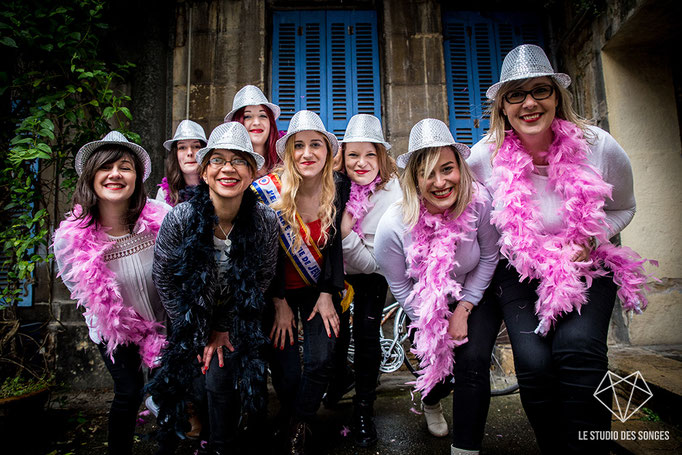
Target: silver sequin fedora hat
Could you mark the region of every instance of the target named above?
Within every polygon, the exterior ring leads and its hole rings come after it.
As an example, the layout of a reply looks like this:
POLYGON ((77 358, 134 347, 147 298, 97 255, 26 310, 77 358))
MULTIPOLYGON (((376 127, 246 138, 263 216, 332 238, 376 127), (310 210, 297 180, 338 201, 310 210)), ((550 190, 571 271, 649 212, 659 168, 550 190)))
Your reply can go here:
POLYGON ((177 141, 186 140, 201 140, 204 146, 207 142, 206 136, 203 128, 197 123, 191 120, 186 119, 186 120, 181 121, 176 130, 173 138, 164 142, 163 145, 166 150, 170 151, 173 143, 177 141))
POLYGON ((391 146, 384 138, 380 120, 375 116, 367 114, 355 114, 349 121, 343 139, 339 143, 364 142, 378 143, 383 145, 386 150, 390 150, 391 146))
POLYGON ((141 146, 131 142, 121 133, 117 131, 111 131, 101 140, 87 143, 80 148, 75 158, 75 169, 79 177, 82 173, 86 162, 90 157, 94 151, 103 146, 110 145, 117 145, 125 147, 137 155, 142 163, 144 169, 143 178, 145 182, 151 172, 151 160, 146 150, 141 146))
POLYGON ((293 135, 302 131, 316 131, 325 135, 329 140, 331 144, 331 148, 332 156, 336 156, 339 146, 338 140, 335 135, 327 131, 324 124, 319 115, 312 111, 302 110, 295 113, 291 119, 288 127, 287 134, 280 138, 276 143, 276 150, 280 158, 284 160, 284 153, 287 140, 293 135))
POLYGON ((196 160, 201 165, 204 159, 210 151, 215 149, 236 150, 245 152, 249 154, 255 159, 258 171, 262 167, 265 161, 263 157, 254 151, 252 145, 250 137, 245 127, 240 122, 229 122, 218 125, 211 133, 207 145, 196 153, 196 160))
POLYGON ((232 121, 234 115, 240 108, 252 105, 265 105, 271 110, 275 119, 279 118, 280 112, 280 108, 276 104, 270 103, 266 97, 260 89, 253 85, 246 85, 235 94, 233 101, 232 110, 225 116, 224 121, 228 122, 232 121))
POLYGON ((571 79, 567 74, 555 72, 542 48, 536 45, 528 44, 523 44, 511 50, 504 58, 499 81, 488 88, 486 94, 487 98, 493 100, 496 96, 501 86, 505 83, 510 81, 526 79, 546 76, 550 76, 560 85, 565 88, 570 85, 571 79))
POLYGON ((399 156, 396 161, 399 168, 405 169, 411 156, 416 151, 429 147, 435 147, 452 146, 457 149, 464 159, 468 158, 470 154, 470 149, 465 145, 455 141, 447 125, 439 119, 428 118, 420 121, 413 126, 410 133, 408 147, 408 152, 399 156))

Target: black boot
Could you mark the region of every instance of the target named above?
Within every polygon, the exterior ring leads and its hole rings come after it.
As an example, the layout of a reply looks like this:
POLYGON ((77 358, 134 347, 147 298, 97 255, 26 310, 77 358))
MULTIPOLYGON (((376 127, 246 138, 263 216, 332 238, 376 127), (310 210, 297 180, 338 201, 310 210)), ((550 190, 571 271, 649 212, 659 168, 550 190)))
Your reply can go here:
POLYGON ((292 455, 304 455, 306 452, 306 440, 310 435, 310 429, 307 423, 301 420, 298 420, 294 418, 290 427, 288 444, 286 453, 292 455))
POLYGON ((378 439, 376 428, 373 419, 373 404, 371 401, 361 400, 355 400, 352 431, 355 444, 360 447, 370 447, 376 444, 378 439))

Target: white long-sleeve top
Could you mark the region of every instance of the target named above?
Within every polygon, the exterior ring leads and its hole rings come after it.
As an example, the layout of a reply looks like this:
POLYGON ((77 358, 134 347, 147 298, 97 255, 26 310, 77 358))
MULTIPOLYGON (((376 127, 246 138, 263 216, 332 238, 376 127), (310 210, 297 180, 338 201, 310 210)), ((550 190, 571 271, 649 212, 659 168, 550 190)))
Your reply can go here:
MULTIPOLYGON (((624 150, 609 133, 595 126, 589 126, 593 137, 587 140, 591 153, 588 153, 587 163, 599 170, 605 182, 613 186, 612 200, 606 200, 604 207, 608 227, 606 231, 608 239, 617 234, 629 224, 635 214, 636 206, 633 187, 633 175, 630 161, 624 150)), ((551 234, 559 232, 564 226, 564 221, 560 216, 560 211, 563 201, 560 194, 550 187, 548 180, 546 166, 536 166, 536 172, 531 174, 531 178, 536 190, 533 196, 540 210, 541 221, 547 233, 551 234)), ((494 189, 491 185, 492 166, 491 159, 492 154, 491 145, 484 138, 471 148, 472 152, 467 161, 478 181, 486 185, 490 192, 494 194, 494 189)), ((495 202, 492 203, 498 208, 495 202)))
MULTIPOLYGON (((483 201, 474 204, 473 210, 476 218, 475 225, 464 240, 456 248, 456 258, 457 264, 452 270, 455 280, 462 285, 462 299, 475 305, 479 303, 492 278, 499 259, 499 251, 497 245, 499 235, 496 229, 490 223, 491 197, 488 191, 481 185, 477 185, 477 190, 484 196, 483 201)), ((376 258, 394 296, 412 320, 416 320, 416 307, 419 302, 407 301, 417 281, 407 276, 407 252, 412 243, 411 231, 403 222, 402 206, 401 202, 395 202, 386 212, 378 224, 375 240, 375 252, 376 258)))
POLYGON ((375 236, 378 224, 385 212, 393 203, 402 199, 402 193, 398 179, 393 178, 379 191, 369 197, 371 208, 362 220, 361 227, 364 236, 364 240, 353 230, 342 241, 343 254, 346 274, 369 274, 381 272, 374 255, 375 236))

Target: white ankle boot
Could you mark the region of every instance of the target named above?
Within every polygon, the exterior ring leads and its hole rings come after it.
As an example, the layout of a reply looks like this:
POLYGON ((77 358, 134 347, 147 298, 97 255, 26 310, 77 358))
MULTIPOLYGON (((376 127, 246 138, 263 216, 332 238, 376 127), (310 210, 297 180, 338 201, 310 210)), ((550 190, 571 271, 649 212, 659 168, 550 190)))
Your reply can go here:
POLYGON ((451 455, 479 455, 480 451, 478 450, 472 450, 460 449, 453 446, 451 446, 451 455))
POLYGON ((442 408, 440 402, 435 405, 426 405, 422 402, 422 407, 429 432, 434 436, 439 437, 443 437, 449 434, 448 426, 443 414, 442 408))

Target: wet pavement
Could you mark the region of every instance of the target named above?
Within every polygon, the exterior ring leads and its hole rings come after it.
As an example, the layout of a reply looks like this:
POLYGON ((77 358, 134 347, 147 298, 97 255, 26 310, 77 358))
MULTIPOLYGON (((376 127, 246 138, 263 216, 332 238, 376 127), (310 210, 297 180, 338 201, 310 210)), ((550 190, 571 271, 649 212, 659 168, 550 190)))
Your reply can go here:
MULTIPOLYGON (((450 454, 450 437, 436 438, 428 434, 423 416, 419 412, 418 399, 411 399, 410 387, 404 384, 413 379, 409 372, 399 371, 382 377, 375 406, 375 419, 380 439, 377 445, 370 449, 355 448, 348 430, 352 413, 352 404, 349 393, 333 410, 321 408, 318 414, 318 420, 313 429, 312 454, 450 454)), ((85 455, 106 453, 107 413, 112 394, 111 390, 94 390, 80 393, 54 393, 48 412, 21 426, 22 430, 3 441, 1 453, 52 455, 85 455)), ((485 454, 519 454, 530 455, 539 453, 530 427, 523 412, 517 392, 511 395, 492 398, 483 446, 485 454)), ((134 454, 151 455, 156 452, 156 444, 152 439, 155 428, 154 417, 143 412, 138 421, 134 450, 134 454)), ((274 419, 270 419, 266 428, 256 429, 254 437, 232 453, 277 453, 269 435, 274 419)), ((193 454, 199 441, 183 441, 177 452, 179 455, 193 454)), ((442 402, 446 418, 451 423, 452 401, 451 396, 442 402)), ((270 415, 275 415, 277 408, 277 401, 271 389, 270 415)))

